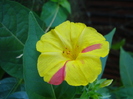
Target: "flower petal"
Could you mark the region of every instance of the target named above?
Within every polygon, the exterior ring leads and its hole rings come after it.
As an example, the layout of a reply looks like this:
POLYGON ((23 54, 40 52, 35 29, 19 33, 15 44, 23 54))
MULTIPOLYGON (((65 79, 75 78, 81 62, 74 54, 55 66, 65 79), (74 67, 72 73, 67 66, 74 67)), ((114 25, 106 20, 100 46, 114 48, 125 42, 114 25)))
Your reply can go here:
POLYGON ((54 30, 59 37, 62 42, 64 42, 64 43, 69 49, 73 49, 71 48, 75 47, 76 44, 80 35, 86 26, 85 24, 79 23, 75 23, 68 21, 65 22, 56 27, 54 30))
POLYGON ((67 61, 66 62, 63 67, 58 70, 52 77, 49 82, 49 83, 54 85, 58 85, 62 83, 65 77, 65 73, 66 75, 65 70, 65 69, 67 61))
POLYGON ((68 61, 68 63, 66 65, 66 75, 65 80, 66 80, 68 84, 75 86, 79 86, 81 85, 85 86, 89 83, 91 83, 96 80, 97 76, 100 74, 101 70, 101 65, 100 58, 96 56, 85 56, 82 54, 80 54, 78 58, 76 60, 72 61, 68 61))
POLYGON ((83 53, 91 51, 98 49, 102 48, 101 47, 101 44, 96 44, 94 45, 88 46, 88 47, 82 50, 82 54, 83 53))
POLYGON ((100 41, 99 43, 95 42, 97 43, 94 43, 91 45, 87 47, 82 50, 82 53, 85 53, 98 56, 103 57, 105 57, 109 52, 109 43, 106 41, 100 41))
POLYGON ((65 63, 68 59, 64 57, 63 57, 61 53, 53 52, 47 52, 43 53, 39 56, 38 61, 37 67, 38 69, 39 75, 42 77, 44 77, 44 81, 49 82, 51 78, 52 78, 54 74, 58 72, 64 65, 65 63))
POLYGON ((104 57, 108 54, 109 50, 109 44, 106 40, 105 42, 105 38, 93 28, 89 27, 86 27, 80 36, 77 44, 79 45, 80 51, 80 52, 84 53, 82 52, 87 52, 91 54, 98 55, 96 56, 104 57))
POLYGON ((51 31, 45 34, 40 38, 42 39, 38 41, 36 45, 37 50, 40 52, 56 52, 63 51, 61 50, 65 47, 64 46, 61 42, 57 35, 56 36, 56 32, 52 30, 51 31))
POLYGON ((75 45, 76 47, 77 44, 77 40, 78 42, 79 37, 84 29, 85 29, 86 25, 82 23, 75 23, 71 22, 71 28, 70 37, 72 46, 75 45))

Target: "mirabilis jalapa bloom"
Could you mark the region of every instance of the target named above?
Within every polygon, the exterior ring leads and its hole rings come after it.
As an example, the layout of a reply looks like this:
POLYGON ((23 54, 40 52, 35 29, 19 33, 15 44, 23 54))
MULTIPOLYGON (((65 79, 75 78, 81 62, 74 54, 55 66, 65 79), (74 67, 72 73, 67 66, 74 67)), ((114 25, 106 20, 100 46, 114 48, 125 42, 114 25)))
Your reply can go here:
POLYGON ((58 85, 62 83, 64 80, 70 85, 74 86, 78 86, 82 85, 85 86, 89 83, 91 83, 95 81, 100 73, 102 69, 101 64, 100 57, 104 57, 108 54, 109 50, 109 44, 101 34, 97 32, 94 28, 90 27, 87 27, 85 24, 81 23, 75 23, 68 21, 66 21, 61 24, 42 36, 40 40, 38 41, 36 46, 37 50, 37 51, 41 52, 40 56, 39 56, 37 65, 38 71, 40 76, 44 78, 44 81, 54 85, 58 85))

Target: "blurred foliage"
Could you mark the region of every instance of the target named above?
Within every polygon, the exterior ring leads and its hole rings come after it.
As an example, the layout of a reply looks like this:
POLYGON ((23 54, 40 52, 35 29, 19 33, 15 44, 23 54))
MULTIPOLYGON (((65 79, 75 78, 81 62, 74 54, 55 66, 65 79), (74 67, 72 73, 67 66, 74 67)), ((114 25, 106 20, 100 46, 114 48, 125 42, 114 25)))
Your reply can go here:
POLYGON ((114 44, 112 44, 111 48, 115 50, 121 49, 120 48, 122 45, 123 47, 125 43, 125 39, 121 40, 121 41, 114 44))

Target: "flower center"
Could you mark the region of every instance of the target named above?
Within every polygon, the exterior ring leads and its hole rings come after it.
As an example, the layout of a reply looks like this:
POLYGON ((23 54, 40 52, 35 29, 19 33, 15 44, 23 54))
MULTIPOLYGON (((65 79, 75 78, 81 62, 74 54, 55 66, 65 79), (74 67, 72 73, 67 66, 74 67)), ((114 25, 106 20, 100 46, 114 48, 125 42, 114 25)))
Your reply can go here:
POLYGON ((76 59, 78 54, 77 55, 77 50, 76 49, 74 50, 70 50, 70 49, 66 47, 63 51, 64 52, 62 52, 64 56, 72 60, 75 60, 76 59))

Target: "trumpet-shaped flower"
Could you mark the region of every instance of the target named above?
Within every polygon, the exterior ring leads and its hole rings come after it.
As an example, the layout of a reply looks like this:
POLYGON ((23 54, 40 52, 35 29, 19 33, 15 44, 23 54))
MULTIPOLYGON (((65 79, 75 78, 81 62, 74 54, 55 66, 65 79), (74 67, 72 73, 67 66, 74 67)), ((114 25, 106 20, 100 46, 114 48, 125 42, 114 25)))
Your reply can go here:
POLYGON ((37 51, 41 52, 41 53, 38 59, 38 63, 37 65, 38 71, 40 76, 44 78, 44 81, 54 85, 58 85, 62 83, 64 80, 70 85, 74 86, 78 86, 82 85, 84 86, 95 81, 98 76, 101 72, 102 66, 101 68, 101 64, 100 57, 104 57, 108 54, 109 50, 109 44, 101 34, 97 32, 94 28, 90 27, 88 27, 84 24, 80 23, 75 23, 68 21, 66 21, 53 29, 47 33, 43 35, 42 36, 40 40, 38 41, 36 47, 37 47, 37 51))

